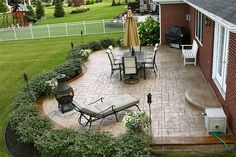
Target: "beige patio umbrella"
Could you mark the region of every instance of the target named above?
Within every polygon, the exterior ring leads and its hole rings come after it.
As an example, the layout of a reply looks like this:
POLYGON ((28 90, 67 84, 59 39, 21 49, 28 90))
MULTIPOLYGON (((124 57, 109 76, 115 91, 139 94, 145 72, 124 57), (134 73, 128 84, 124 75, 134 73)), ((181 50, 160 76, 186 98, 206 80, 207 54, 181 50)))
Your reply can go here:
POLYGON ((134 15, 133 14, 131 10, 129 9, 126 16, 125 22, 125 26, 124 41, 124 45, 128 47, 132 48, 132 46, 136 46, 140 45, 140 40, 138 34, 137 26, 134 15))

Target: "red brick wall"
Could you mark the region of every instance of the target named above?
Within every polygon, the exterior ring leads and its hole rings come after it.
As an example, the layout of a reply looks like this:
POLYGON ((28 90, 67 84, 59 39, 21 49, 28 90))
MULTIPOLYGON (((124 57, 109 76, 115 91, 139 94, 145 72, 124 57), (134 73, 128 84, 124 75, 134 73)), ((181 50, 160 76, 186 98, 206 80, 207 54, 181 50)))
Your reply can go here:
MULTIPOLYGON (((203 25, 203 34, 202 45, 200 45, 197 41, 199 48, 197 58, 197 62, 202 71, 205 78, 209 81, 211 80, 212 68, 213 51, 214 37, 214 21, 210 20, 210 21, 209 25, 203 25)), ((191 19, 188 25, 190 31, 190 35, 191 43, 195 37, 195 9, 191 7, 189 8, 189 12, 191 19)), ((204 15, 203 20, 205 17, 204 15)))
POLYGON ((165 35, 167 31, 168 31, 171 26, 175 26, 175 25, 187 27, 188 23, 186 20, 186 14, 189 14, 189 6, 186 4, 164 4, 162 5, 161 6, 161 41, 163 45, 167 44, 166 37, 165 35))
POLYGON ((191 7, 189 7, 190 21, 188 24, 189 33, 191 33, 189 35, 191 43, 192 43, 192 42, 195 37, 194 33, 195 29, 195 21, 194 23, 195 17, 194 19, 195 15, 195 9, 191 7))
MULTIPOLYGON (((198 60, 198 62, 200 67, 202 71, 204 76, 205 76, 206 80, 210 81, 211 80, 212 72, 213 53, 214 37, 214 21, 210 20, 210 21, 209 25, 203 25, 203 30, 202 47, 199 43, 198 60)), ((205 19, 207 17, 204 15, 203 19, 205 19)))
POLYGON ((229 51, 228 58, 227 76, 226 83, 227 87, 226 92, 226 99, 225 103, 224 108, 227 114, 228 118, 229 125, 231 126, 232 131, 236 137, 236 66, 235 68, 236 62, 236 33, 230 33, 229 51))

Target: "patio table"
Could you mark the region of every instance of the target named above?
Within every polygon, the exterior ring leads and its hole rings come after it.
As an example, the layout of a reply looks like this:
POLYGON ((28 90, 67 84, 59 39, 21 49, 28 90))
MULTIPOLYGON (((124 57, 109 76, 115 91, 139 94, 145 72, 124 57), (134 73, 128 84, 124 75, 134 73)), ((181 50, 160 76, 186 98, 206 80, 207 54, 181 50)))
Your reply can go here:
MULTIPOLYGON (((135 55, 137 59, 137 64, 141 65, 142 68, 144 73, 144 79, 146 79, 146 72, 145 68, 146 58, 146 53, 142 51, 137 51, 136 50, 135 55)), ((124 57, 131 56, 131 52, 125 52, 121 55, 121 59, 117 61, 119 62, 118 63, 120 67, 120 70, 123 63, 122 62, 122 57, 124 57)), ((120 77, 121 75, 121 70, 120 72, 120 77)))

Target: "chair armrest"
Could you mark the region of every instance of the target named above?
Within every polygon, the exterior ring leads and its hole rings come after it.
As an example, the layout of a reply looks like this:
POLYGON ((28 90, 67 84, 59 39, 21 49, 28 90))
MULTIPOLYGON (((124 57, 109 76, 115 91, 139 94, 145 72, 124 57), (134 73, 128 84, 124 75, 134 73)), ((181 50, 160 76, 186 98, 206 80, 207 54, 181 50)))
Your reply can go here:
POLYGON ((102 115, 107 111, 110 109, 112 109, 115 113, 114 107, 116 106, 113 105, 111 106, 110 106, 106 109, 101 112, 102 115))
POLYGON ((79 103, 76 101, 74 99, 72 105, 77 112, 80 112, 80 110, 78 106, 79 106, 79 103))
POLYGON ((99 101, 103 102, 103 99, 105 98, 102 97, 97 100, 95 100, 95 101, 88 104, 86 105, 90 105, 94 104, 99 101))
POLYGON ((182 49, 184 49, 182 48, 189 46, 187 47, 192 47, 192 45, 181 45, 182 49))

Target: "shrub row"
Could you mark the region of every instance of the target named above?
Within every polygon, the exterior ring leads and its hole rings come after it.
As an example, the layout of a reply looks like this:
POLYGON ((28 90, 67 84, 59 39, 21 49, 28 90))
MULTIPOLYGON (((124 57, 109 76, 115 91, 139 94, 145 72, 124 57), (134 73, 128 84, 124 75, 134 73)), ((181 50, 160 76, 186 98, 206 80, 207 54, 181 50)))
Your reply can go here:
POLYGON ((128 132, 118 138, 113 138, 111 134, 102 132, 93 131, 91 130, 77 131, 70 129, 65 129, 57 130, 53 129, 52 125, 48 119, 38 116, 38 112, 36 102, 40 97, 50 95, 50 91, 46 86, 45 82, 54 78, 60 73, 66 74, 68 80, 70 80, 81 72, 81 63, 88 58, 82 58, 79 53, 81 49, 87 48, 97 50, 103 47, 107 48, 111 44, 115 44, 114 40, 106 38, 101 40, 100 42, 90 42, 90 43, 78 46, 73 50, 69 52, 65 63, 57 66, 52 70, 35 77, 26 84, 19 95, 15 100, 13 104, 15 108, 10 121, 10 124, 18 136, 18 140, 23 143, 34 144, 41 154, 46 157, 64 156, 75 157, 81 157, 85 156, 94 157, 104 157, 115 156, 119 157, 136 156, 150 156, 150 144, 143 134, 137 133, 132 133, 128 132))
POLYGON ((70 14, 74 14, 83 13, 89 11, 89 8, 83 7, 78 7, 80 8, 76 8, 76 9, 71 11, 70 14))

